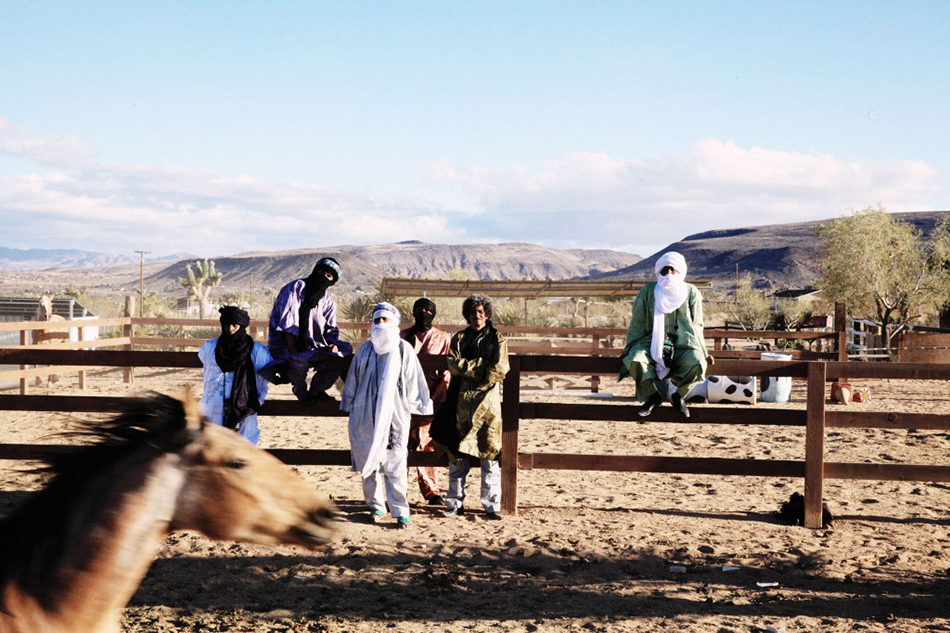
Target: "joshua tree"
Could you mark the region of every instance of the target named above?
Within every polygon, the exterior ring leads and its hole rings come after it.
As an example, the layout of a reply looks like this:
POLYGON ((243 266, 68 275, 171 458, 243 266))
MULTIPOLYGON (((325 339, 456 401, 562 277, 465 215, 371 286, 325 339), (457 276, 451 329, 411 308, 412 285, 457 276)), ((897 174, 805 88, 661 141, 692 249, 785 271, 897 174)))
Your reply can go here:
POLYGON ((186 268, 188 277, 179 278, 179 282, 188 292, 188 296, 195 298, 198 302, 199 308, 199 318, 204 319, 205 315, 205 304, 212 288, 220 284, 223 274, 216 272, 214 260, 205 259, 203 262, 199 260, 195 262, 195 272, 189 264, 186 268))

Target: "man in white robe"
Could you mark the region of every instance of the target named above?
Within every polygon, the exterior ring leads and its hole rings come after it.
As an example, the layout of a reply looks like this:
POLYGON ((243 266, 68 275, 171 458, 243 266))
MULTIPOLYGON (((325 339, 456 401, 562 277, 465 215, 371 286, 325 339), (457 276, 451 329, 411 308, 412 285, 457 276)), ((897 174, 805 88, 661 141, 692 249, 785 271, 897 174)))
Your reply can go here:
POLYGON ((364 497, 374 523, 384 518, 387 499, 390 512, 400 527, 409 527, 407 449, 412 414, 431 415, 433 410, 425 375, 412 345, 400 338, 398 309, 387 303, 380 303, 374 309, 369 341, 360 347, 354 357, 344 384, 341 401, 341 410, 349 412, 349 431, 353 469, 361 474, 364 497))

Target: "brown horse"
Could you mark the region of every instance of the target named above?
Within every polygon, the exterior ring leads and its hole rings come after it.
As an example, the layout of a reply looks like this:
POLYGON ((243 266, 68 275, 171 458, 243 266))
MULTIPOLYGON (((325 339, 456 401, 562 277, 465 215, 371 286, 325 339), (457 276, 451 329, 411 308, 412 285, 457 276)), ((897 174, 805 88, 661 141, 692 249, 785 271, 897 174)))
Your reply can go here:
POLYGON ((272 455, 253 446, 229 429, 200 420, 195 399, 188 392, 183 400, 160 395, 141 400, 111 422, 81 431, 98 439, 72 452, 48 457, 49 465, 41 469, 54 475, 50 483, 0 523, 0 632, 85 632, 118 631, 121 612, 137 588, 170 530, 195 529, 214 539, 234 539, 266 544, 294 544, 312 548, 325 544, 333 536, 332 503, 272 455))
MULTIPOLYGON (((39 322, 65 323, 66 319, 59 315, 53 313, 52 297, 49 295, 43 295, 39 300, 34 319, 39 322)), ((68 330, 32 330, 32 340, 34 344, 44 344, 69 342, 69 334, 68 330)), ((51 374, 46 377, 48 386, 50 382, 57 382, 59 378, 57 374, 51 374)), ((35 378, 35 386, 41 386, 43 382, 41 375, 35 378)))

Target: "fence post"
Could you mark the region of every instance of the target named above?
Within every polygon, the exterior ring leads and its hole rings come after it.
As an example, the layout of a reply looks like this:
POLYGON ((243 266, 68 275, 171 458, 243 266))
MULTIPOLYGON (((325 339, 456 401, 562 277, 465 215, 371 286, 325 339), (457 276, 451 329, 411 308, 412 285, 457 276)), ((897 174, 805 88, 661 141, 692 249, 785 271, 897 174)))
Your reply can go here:
POLYGON ((836 302, 834 316, 834 329, 837 334, 837 349, 838 355, 837 360, 840 362, 848 362, 847 345, 847 320, 846 307, 843 302, 836 302))
MULTIPOLYGON (((123 334, 131 340, 133 333, 132 317, 134 313, 134 299, 131 295, 127 295, 125 303, 125 316, 129 321, 123 328, 123 334)), ((134 383, 134 367, 126 367, 123 373, 124 382, 130 384, 134 383)), ((135 348, 131 343, 125 346, 125 349, 130 351, 135 348)))
MULTIPOLYGON (((591 393, 598 393, 599 391, 600 377, 596 375, 590 377, 591 393)), ((592 345, 595 350, 601 347, 601 338, 599 334, 594 334, 592 337, 592 345)), ((592 353, 597 358, 597 353, 596 351, 592 353)))
POLYGON ((823 450, 824 446, 825 414, 826 362, 808 362, 807 385, 807 398, 805 452, 805 528, 822 528, 822 515, 824 468, 823 450))
POLYGON ((519 355, 509 355, 509 370, 503 383, 502 418, 502 442, 501 465, 502 487, 502 512, 509 515, 517 515, 518 510, 517 497, 518 473, 518 436, 519 428, 521 359, 519 355))
MULTIPOLYGON (((23 375, 20 379, 20 395, 27 395, 28 387, 28 378, 23 375)), ((28 344, 28 330, 20 330, 20 338, 19 336, 20 346, 24 346, 28 344)), ((26 365, 20 365, 20 370, 24 371, 29 367, 26 365)))
MULTIPOLYGON (((78 372, 78 386, 80 390, 85 390, 86 387, 85 382, 86 375, 86 371, 83 369, 78 372)), ((78 334, 78 341, 84 341, 84 329, 81 325, 77 328, 78 334)))

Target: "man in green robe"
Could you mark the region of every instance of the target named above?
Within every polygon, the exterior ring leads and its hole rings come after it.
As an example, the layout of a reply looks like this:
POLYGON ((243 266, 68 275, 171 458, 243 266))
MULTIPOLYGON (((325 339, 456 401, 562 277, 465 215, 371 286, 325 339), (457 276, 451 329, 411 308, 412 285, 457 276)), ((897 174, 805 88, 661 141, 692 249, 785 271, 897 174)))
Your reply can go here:
POLYGON ((642 402, 638 414, 645 418, 663 401, 668 390, 666 380, 671 381, 677 388, 670 398, 673 405, 685 418, 690 416, 684 397, 693 387, 704 379, 706 368, 712 361, 706 349, 703 328, 702 296, 695 286, 685 282, 687 267, 682 254, 669 252, 662 255, 654 265, 658 281, 645 284, 636 298, 622 356, 623 365, 618 380, 631 375, 637 383, 636 396, 642 402))
POLYGON ((454 517, 464 513, 465 481, 470 468, 470 458, 479 460, 481 468, 481 502, 488 519, 501 520, 501 474, 499 460, 502 442, 501 385, 509 369, 507 340, 491 323, 492 303, 487 296, 476 294, 464 300, 462 311, 469 327, 453 336, 447 358, 451 380, 445 402, 432 424, 431 436, 449 455, 449 484, 446 496, 446 516, 454 517))

